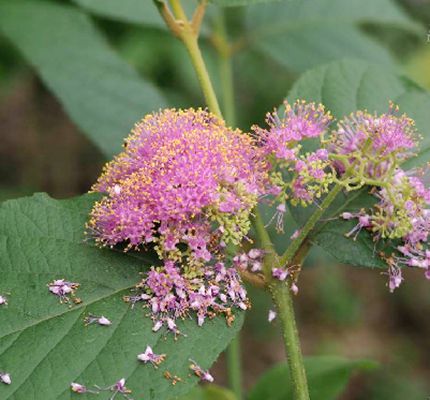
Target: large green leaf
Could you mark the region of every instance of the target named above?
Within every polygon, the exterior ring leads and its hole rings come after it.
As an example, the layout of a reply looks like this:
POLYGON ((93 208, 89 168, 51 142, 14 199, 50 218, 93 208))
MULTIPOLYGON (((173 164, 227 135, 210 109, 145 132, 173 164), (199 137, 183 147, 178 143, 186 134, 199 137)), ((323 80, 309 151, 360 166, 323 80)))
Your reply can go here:
MULTIPOLYGON (((417 157, 410 160, 404 166, 408 168, 421 165, 429 159, 430 145, 430 94, 421 89, 404 77, 398 74, 394 70, 354 60, 346 60, 326 65, 307 72, 295 83, 288 96, 289 101, 293 102, 297 99, 303 99, 322 103, 333 113, 336 118, 340 118, 358 109, 367 109, 372 112, 384 112, 388 110, 389 100, 393 101, 400 106, 401 111, 405 112, 415 120, 417 128, 423 138, 417 157)), ((385 265, 378 255, 370 236, 367 232, 361 232, 356 241, 350 238, 346 238, 345 234, 353 228, 354 221, 347 222, 337 219, 317 226, 317 233, 311 236, 312 240, 331 254, 341 262, 356 265, 371 267, 381 267, 385 265)), ((358 193, 340 194, 326 215, 326 219, 338 217, 342 211, 356 211, 365 206, 370 200, 365 190, 358 193)), ((314 207, 303 208, 297 207, 291 207, 291 213, 299 225, 303 224, 315 209, 314 207)))
POLYGON ((41 1, 16 1, 0 0, 0 31, 18 47, 28 61, 35 67, 45 83, 58 97, 72 119, 108 157, 119 151, 123 140, 135 122, 145 114, 165 105, 163 98, 155 87, 138 76, 136 72, 116 54, 86 15, 74 8, 41 1))
POLYGON ((411 19, 392 0, 352 0, 348 1, 338 0, 322 0, 312 1, 292 0, 283 2, 248 7, 246 17, 248 29, 247 38, 248 42, 283 65, 295 71, 299 71, 337 59, 348 57, 355 57, 380 63, 389 64, 392 60, 390 55, 384 47, 359 30, 359 23, 367 22, 390 25, 416 33, 420 32, 420 26, 411 19))
MULTIPOLYGON (((0 399, 47 400, 75 398, 68 387, 71 381, 108 386, 124 376, 136 399, 168 399, 186 392, 196 383, 196 378, 188 374, 189 358, 193 358, 204 367, 208 368, 240 328, 243 319, 240 315, 232 328, 228 328, 224 319, 220 318, 208 322, 200 329, 192 318, 179 323, 179 329, 188 337, 179 337, 176 342, 171 335, 166 338, 164 333, 152 333, 152 322, 138 306, 132 310, 122 299, 139 280, 139 273, 152 263, 146 256, 137 257, 110 250, 100 250, 84 239, 84 225, 89 211, 95 199, 94 195, 61 201, 54 200, 45 195, 39 195, 3 203, 0 209, 0 294, 8 293, 9 305, 0 308, 0 369, 11 373, 12 385, 0 385, 0 399), (82 304, 71 307, 59 303, 58 299, 48 292, 47 282, 62 278, 81 283, 77 295, 83 300, 82 304), (139 364, 135 356, 145 350, 146 345, 151 345, 156 352, 167 354, 167 360, 156 370, 151 366, 139 364), (84 326, 83 318, 89 313, 104 315, 112 321, 112 327, 84 326), (175 386, 162 375, 166 370, 184 380, 175 386)), ((105 400, 109 394, 98 396, 105 400)))
MULTIPOLYGON (((310 357, 305 359, 305 366, 307 374, 311 400, 333 400, 337 398, 347 386, 350 376, 355 371, 373 369, 376 365, 374 362, 366 360, 349 360, 338 357, 310 357)), ((265 373, 259 380, 249 394, 248 400, 293 400, 291 381, 287 364, 282 363, 265 373)))

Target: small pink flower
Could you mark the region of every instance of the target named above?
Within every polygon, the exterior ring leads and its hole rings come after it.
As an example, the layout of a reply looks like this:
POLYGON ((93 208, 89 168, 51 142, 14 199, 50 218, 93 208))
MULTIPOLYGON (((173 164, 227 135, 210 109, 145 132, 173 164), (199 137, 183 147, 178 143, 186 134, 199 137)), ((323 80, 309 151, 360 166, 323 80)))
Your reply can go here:
POLYGON ((84 320, 86 325, 89 325, 95 323, 102 326, 110 326, 112 323, 109 319, 104 316, 97 316, 90 314, 84 320))
POLYGON ((289 273, 287 269, 277 268, 273 268, 272 272, 272 276, 276 279, 283 281, 288 277, 289 273))
POLYGON ((290 288, 293 294, 296 295, 298 294, 299 290, 298 286, 296 285, 297 284, 293 282, 291 285, 291 288, 290 288))
POLYGON ((59 297, 61 302, 67 302, 70 300, 69 295, 74 297, 75 290, 81 285, 78 283, 66 281, 65 279, 59 279, 52 282, 48 284, 48 288, 51 293, 59 297))
POLYGON ((297 230, 295 230, 293 234, 290 237, 291 240, 294 240, 298 238, 301 232, 301 230, 299 229, 297 230))
POLYGON ((87 388, 85 386, 78 383, 72 382, 70 386, 71 386, 71 390, 76 393, 81 393, 79 394, 85 393, 87 392, 87 388))
POLYGON ((114 384, 110 386, 105 389, 100 389, 103 390, 108 390, 115 393, 111 396, 109 400, 113 400, 116 398, 117 394, 121 394, 124 398, 128 400, 133 400, 128 396, 132 391, 125 386, 126 382, 125 378, 123 378, 119 380, 114 384))
POLYGON ((7 305, 8 303, 7 298, 4 296, 0 295, 0 306, 3 305, 7 305))
POLYGON ((277 313, 273 310, 269 310, 268 317, 268 321, 269 323, 276 319, 277 315, 277 313))
POLYGON ((166 356, 167 355, 163 354, 158 355, 154 353, 153 352, 152 348, 148 345, 146 348, 145 352, 140 354, 137 356, 138 360, 144 362, 146 365, 146 363, 150 363, 156 368, 157 368, 159 364, 165 360, 166 356))
POLYGON ((212 383, 214 380, 213 376, 207 370, 203 370, 196 362, 190 359, 189 361, 191 362, 190 367, 190 368, 194 373, 195 375, 199 377, 201 381, 204 381, 212 383))
POLYGON ((402 272, 400 268, 390 264, 388 274, 389 275, 389 279, 388 284, 390 292, 393 293, 395 289, 399 287, 403 281, 402 272))
POLYGON ((5 372, 0 372, 0 382, 5 383, 3 384, 9 385, 13 382, 12 381, 10 374, 5 372))
POLYGON ((84 385, 74 382, 72 382, 70 386, 72 392, 80 394, 90 393, 93 394, 98 394, 100 393, 99 390, 89 389, 84 385))

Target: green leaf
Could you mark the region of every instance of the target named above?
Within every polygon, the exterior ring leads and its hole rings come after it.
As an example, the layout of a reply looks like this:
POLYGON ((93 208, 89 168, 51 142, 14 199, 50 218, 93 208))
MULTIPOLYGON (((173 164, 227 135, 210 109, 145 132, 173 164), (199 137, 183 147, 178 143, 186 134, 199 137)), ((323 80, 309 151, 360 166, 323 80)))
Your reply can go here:
MULTIPOLYGON (((298 99, 303 99, 322 103, 339 119, 352 112, 361 109, 366 109, 372 112, 384 112, 388 110, 388 105, 390 100, 399 105, 401 112, 405 112, 416 121, 416 126, 423 138, 417 157, 410 160, 405 164, 405 168, 410 168, 421 165, 428 160, 430 149, 430 94, 393 70, 355 60, 345 60, 326 65, 307 72, 295 83, 288 96, 288 100, 292 102, 298 99)), ((354 221, 342 221, 336 218, 344 211, 356 211, 370 203, 373 198, 367 195, 365 191, 340 195, 333 206, 329 210, 326 217, 335 219, 317 227, 318 232, 311 236, 311 240, 323 248, 340 262, 355 265, 380 268, 386 265, 377 255, 377 251, 369 233, 362 231, 355 241, 351 238, 346 238, 345 233, 349 232, 354 225, 354 221)), ((304 208, 292 207, 291 212, 295 220, 302 225, 313 211, 313 207, 304 208)), ((309 150, 316 145, 310 142, 309 150)))
MULTIPOLYGON (((99 16, 131 23, 152 27, 166 29, 166 26, 157 9, 157 8, 152 0, 79 0, 72 0, 86 10, 99 16)), ((197 0, 188 0, 184 2, 183 6, 188 16, 191 17, 197 4, 197 0)))
MULTIPOLYGON (((107 386, 124 377, 135 399, 168 399, 188 392, 198 379, 190 375, 188 358, 194 359, 207 369, 238 331, 243 319, 240 313, 232 328, 227 328, 224 318, 216 318, 199 328, 193 318, 179 322, 178 327, 187 337, 180 337, 175 341, 172 336, 152 332, 152 322, 138 306, 132 309, 122 299, 140 279, 139 272, 148 268, 152 260, 144 254, 139 257, 112 250, 100 250, 84 239, 84 225, 96 196, 88 195, 69 200, 57 201, 39 193, 33 197, 5 202, 0 208, 0 293, 8 294, 9 304, 0 308, 0 369, 11 373, 13 384, 0 386, 0 398, 18 400, 39 399, 50 400, 75 398, 68 386, 74 381, 90 385, 107 386), (62 278, 82 284, 76 294, 83 300, 82 304, 70 307, 60 303, 54 295, 50 294, 46 285, 53 280, 62 278), (167 353, 167 358, 158 369, 137 363, 136 355, 144 351, 147 345, 151 345, 156 353, 167 353), (112 321, 112 326, 106 327, 93 325, 84 326, 83 318, 90 313, 105 316, 112 321), (166 370, 184 380, 175 386, 162 375, 166 370)), ((109 397, 107 393, 98 397, 105 400, 109 397)))
MULTIPOLYGON (((311 400, 321 400, 336 399, 343 391, 347 385, 351 375, 354 371, 361 370, 367 370, 377 367, 373 361, 363 360, 349 360, 338 357, 331 357, 322 356, 318 357, 309 357, 305 359, 305 366, 307 374, 311 400)), ((290 374, 286 363, 282 363, 263 374, 248 396, 248 400, 293 400, 290 374)))
POLYGON ((203 387, 199 386, 196 387, 190 392, 186 395, 179 398, 176 400, 237 400, 234 394, 229 390, 222 387, 216 385, 210 384, 203 387))
POLYGON ((152 0, 143 1, 139 0, 72 0, 86 10, 97 15, 126 22, 161 28, 165 29, 165 24, 152 0))
POLYGON ((0 0, 0 30, 13 44, 17 46, 24 56, 36 69, 45 83, 58 97, 71 118, 108 157, 119 151, 124 137, 128 134, 134 123, 146 114, 165 105, 165 101, 155 87, 138 76, 136 72, 116 54, 86 15, 74 8, 41 1, 16 1, 0 0))
POLYGON ((322 0, 312 1, 293 0, 289 1, 251 7, 247 9, 246 19, 248 28, 247 41, 264 53, 283 65, 295 71, 301 71, 337 59, 353 57, 389 65, 393 61, 391 55, 385 48, 359 29, 359 24, 365 23, 385 24, 417 33, 422 32, 420 26, 411 19, 391 0, 353 0, 346 2, 342 0, 322 0))

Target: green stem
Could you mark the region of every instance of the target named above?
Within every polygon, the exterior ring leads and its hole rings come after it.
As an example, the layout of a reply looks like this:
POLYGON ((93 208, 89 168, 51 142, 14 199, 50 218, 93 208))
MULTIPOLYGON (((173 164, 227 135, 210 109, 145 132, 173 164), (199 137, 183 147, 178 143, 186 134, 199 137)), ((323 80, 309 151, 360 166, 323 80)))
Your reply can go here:
POLYGON ((281 325, 283 334, 283 339, 288 359, 288 364, 292 381, 293 395, 294 400, 310 400, 306 375, 301 349, 299 336, 296 324, 291 291, 285 283, 281 282, 275 282, 270 285, 273 300, 277 307, 279 321, 281 325))
POLYGON ((332 189, 325 198, 321 204, 315 212, 311 216, 303 227, 300 231, 298 237, 294 240, 292 242, 281 257, 280 260, 280 265, 284 266, 290 263, 302 244, 316 224, 321 218, 327 209, 331 204, 340 192, 344 186, 337 184, 332 189))
POLYGON ((179 37, 183 42, 188 52, 204 95, 206 103, 210 111, 216 115, 222 117, 217 98, 204 62, 198 43, 198 33, 194 31, 192 24, 188 20, 181 4, 180 0, 170 0, 171 7, 176 18, 181 21, 182 26, 178 33, 179 37))

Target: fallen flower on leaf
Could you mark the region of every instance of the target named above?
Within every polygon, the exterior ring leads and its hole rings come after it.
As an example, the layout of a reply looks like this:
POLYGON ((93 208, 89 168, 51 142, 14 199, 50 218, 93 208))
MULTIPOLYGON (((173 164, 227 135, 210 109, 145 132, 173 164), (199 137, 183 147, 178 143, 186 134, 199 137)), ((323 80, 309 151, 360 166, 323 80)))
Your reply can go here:
POLYGON ((203 370, 196 362, 191 359, 189 361, 191 362, 190 367, 190 368, 194 373, 195 375, 199 377, 201 381, 204 381, 212 383, 214 380, 213 376, 207 370, 203 370))
POLYGON ((140 354, 137 356, 138 360, 144 362, 146 365, 146 363, 150 363, 156 368, 158 368, 158 365, 165 360, 166 356, 165 354, 161 354, 159 355, 154 353, 151 347, 148 345, 146 348, 145 352, 140 354))
POLYGON ((0 381, 5 384, 8 385, 10 385, 12 382, 10 374, 5 372, 0 372, 0 381))

